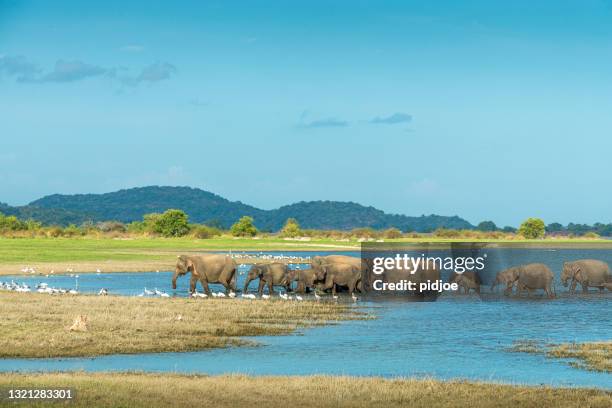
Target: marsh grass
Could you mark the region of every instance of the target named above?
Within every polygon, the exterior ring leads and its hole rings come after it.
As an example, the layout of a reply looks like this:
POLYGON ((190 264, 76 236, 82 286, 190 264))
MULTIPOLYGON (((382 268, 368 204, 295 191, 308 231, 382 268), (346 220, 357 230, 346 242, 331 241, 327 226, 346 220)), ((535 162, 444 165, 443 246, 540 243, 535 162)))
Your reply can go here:
POLYGON ((565 358, 574 359, 570 364, 574 367, 596 371, 612 373, 612 340, 605 342, 573 343, 560 344, 550 348, 547 352, 547 356, 557 358, 565 358))
MULTIPOLYGON (((56 404, 74 407, 129 407, 133 408, 180 407, 280 407, 285 408, 326 407, 387 408, 400 407, 423 408, 439 407, 502 408, 609 408, 612 404, 612 393, 599 390, 518 386, 452 381, 444 382, 432 380, 367 378, 322 376, 290 377, 245 376, 241 375, 207 376, 194 376, 171 374, 141 374, 129 373, 119 374, 54 373, 50 374, 0 374, 0 389, 17 388, 61 388, 72 387, 76 392, 75 399, 69 403, 61 402, 56 404)), ((47 400, 37 403, 27 402, 27 406, 44 406, 57 405, 47 400)), ((0 400, 0 406, 18 406, 20 405, 0 400)))
POLYGON ((521 340, 516 342, 506 351, 536 354, 542 354, 549 358, 572 359, 569 364, 577 368, 603 372, 612 372, 612 341, 579 343, 547 344, 534 340, 521 340))
POLYGON ((68 295, 58 296, 2 292, 0 296, 0 308, 2 315, 0 322, 0 357, 59 357, 152 352, 180 352, 249 344, 242 336, 275 335, 287 334, 299 328, 330 323, 342 320, 368 318, 366 314, 349 305, 331 303, 270 301, 230 299, 141 298, 137 297, 68 295), (87 332, 73 332, 66 330, 78 315, 87 315, 87 332))

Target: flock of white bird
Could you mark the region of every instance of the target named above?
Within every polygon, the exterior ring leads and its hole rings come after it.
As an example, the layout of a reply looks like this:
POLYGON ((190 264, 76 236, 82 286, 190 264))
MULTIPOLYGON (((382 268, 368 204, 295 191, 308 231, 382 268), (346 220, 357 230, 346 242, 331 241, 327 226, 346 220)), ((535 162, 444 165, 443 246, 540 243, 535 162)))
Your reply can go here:
POLYGON ((251 259, 255 258, 266 261, 272 261, 292 263, 306 263, 310 261, 311 256, 301 256, 278 254, 268 254, 261 252, 256 254, 250 253, 233 253, 228 253, 232 258, 237 260, 244 259, 251 259))
MULTIPOLYGON (((51 287, 46 283, 40 283, 33 288, 37 293, 54 294, 78 294, 79 292, 75 289, 68 289, 51 287)), ((32 292, 33 290, 28 284, 24 283, 17 283, 12 280, 9 282, 0 282, 0 290, 15 291, 13 292, 23 293, 32 292)))

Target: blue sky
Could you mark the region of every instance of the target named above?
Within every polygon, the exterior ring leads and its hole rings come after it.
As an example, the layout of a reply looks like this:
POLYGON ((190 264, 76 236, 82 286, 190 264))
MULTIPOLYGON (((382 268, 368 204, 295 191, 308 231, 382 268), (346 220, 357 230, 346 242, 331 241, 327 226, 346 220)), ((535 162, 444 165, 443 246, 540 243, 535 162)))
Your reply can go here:
POLYGON ((142 185, 190 185, 267 209, 302 200, 350 200, 396 213, 459 215, 474 223, 488 218, 501 225, 515 225, 528 216, 540 216, 547 222, 611 222, 612 126, 612 1, 429 1, 189 2, 58 2, 0 1, 0 200, 17 206, 50 193, 105 192, 142 185))

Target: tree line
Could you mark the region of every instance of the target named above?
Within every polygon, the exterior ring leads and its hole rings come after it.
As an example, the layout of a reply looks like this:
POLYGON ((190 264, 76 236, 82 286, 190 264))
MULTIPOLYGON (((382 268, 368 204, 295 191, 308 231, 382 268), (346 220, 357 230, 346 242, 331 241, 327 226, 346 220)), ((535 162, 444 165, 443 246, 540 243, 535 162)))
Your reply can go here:
POLYGON ((22 220, 14 216, 7 216, 0 212, 0 232, 3 236, 24 237, 44 236, 49 237, 106 236, 130 236, 191 237, 199 239, 205 239, 223 235, 238 237, 275 236, 286 238, 312 237, 317 238, 346 239, 388 239, 433 237, 442 238, 500 239, 537 239, 556 236, 594 238, 612 236, 612 224, 596 224, 592 226, 571 223, 566 226, 556 223, 545 225, 544 221, 538 218, 528 218, 517 229, 510 227, 499 228, 491 221, 483 221, 473 230, 460 230, 440 228, 428 234, 408 231, 402 231, 397 228, 378 229, 363 227, 347 231, 302 229, 296 218, 288 218, 280 230, 273 233, 259 231, 255 226, 253 217, 244 216, 239 219, 228 229, 224 229, 215 219, 203 224, 191 223, 187 214, 180 209, 169 209, 162 213, 152 213, 144 215, 142 220, 129 223, 114 221, 95 222, 88 221, 78 226, 72 223, 66 227, 56 226, 45 226, 40 222, 31 219, 22 220))

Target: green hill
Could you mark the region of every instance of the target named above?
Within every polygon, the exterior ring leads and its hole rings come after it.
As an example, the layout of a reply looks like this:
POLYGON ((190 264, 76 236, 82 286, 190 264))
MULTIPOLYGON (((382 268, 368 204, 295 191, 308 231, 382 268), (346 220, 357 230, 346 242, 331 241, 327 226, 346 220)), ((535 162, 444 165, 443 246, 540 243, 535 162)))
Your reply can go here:
POLYGON ((51 195, 37 200, 24 207, 8 207, 0 211, 22 217, 38 219, 48 224, 55 223, 64 225, 70 222, 80 223, 87 219, 94 221, 115 220, 125 222, 140 220, 145 213, 162 212, 170 208, 183 209, 189 216, 191 221, 199 223, 216 222, 227 228, 243 215, 248 215, 253 217, 258 228, 265 231, 278 231, 289 217, 296 218, 303 228, 312 229, 336 229, 347 230, 360 227, 387 228, 396 227, 404 231, 428 232, 440 227, 460 229, 474 228, 468 221, 456 216, 451 217, 435 215, 415 217, 385 213, 373 207, 367 207, 353 202, 321 201, 301 202, 285 206, 272 210, 264 210, 236 201, 231 201, 212 193, 200 189, 185 187, 165 187, 152 186, 128 189, 103 194, 51 195))

